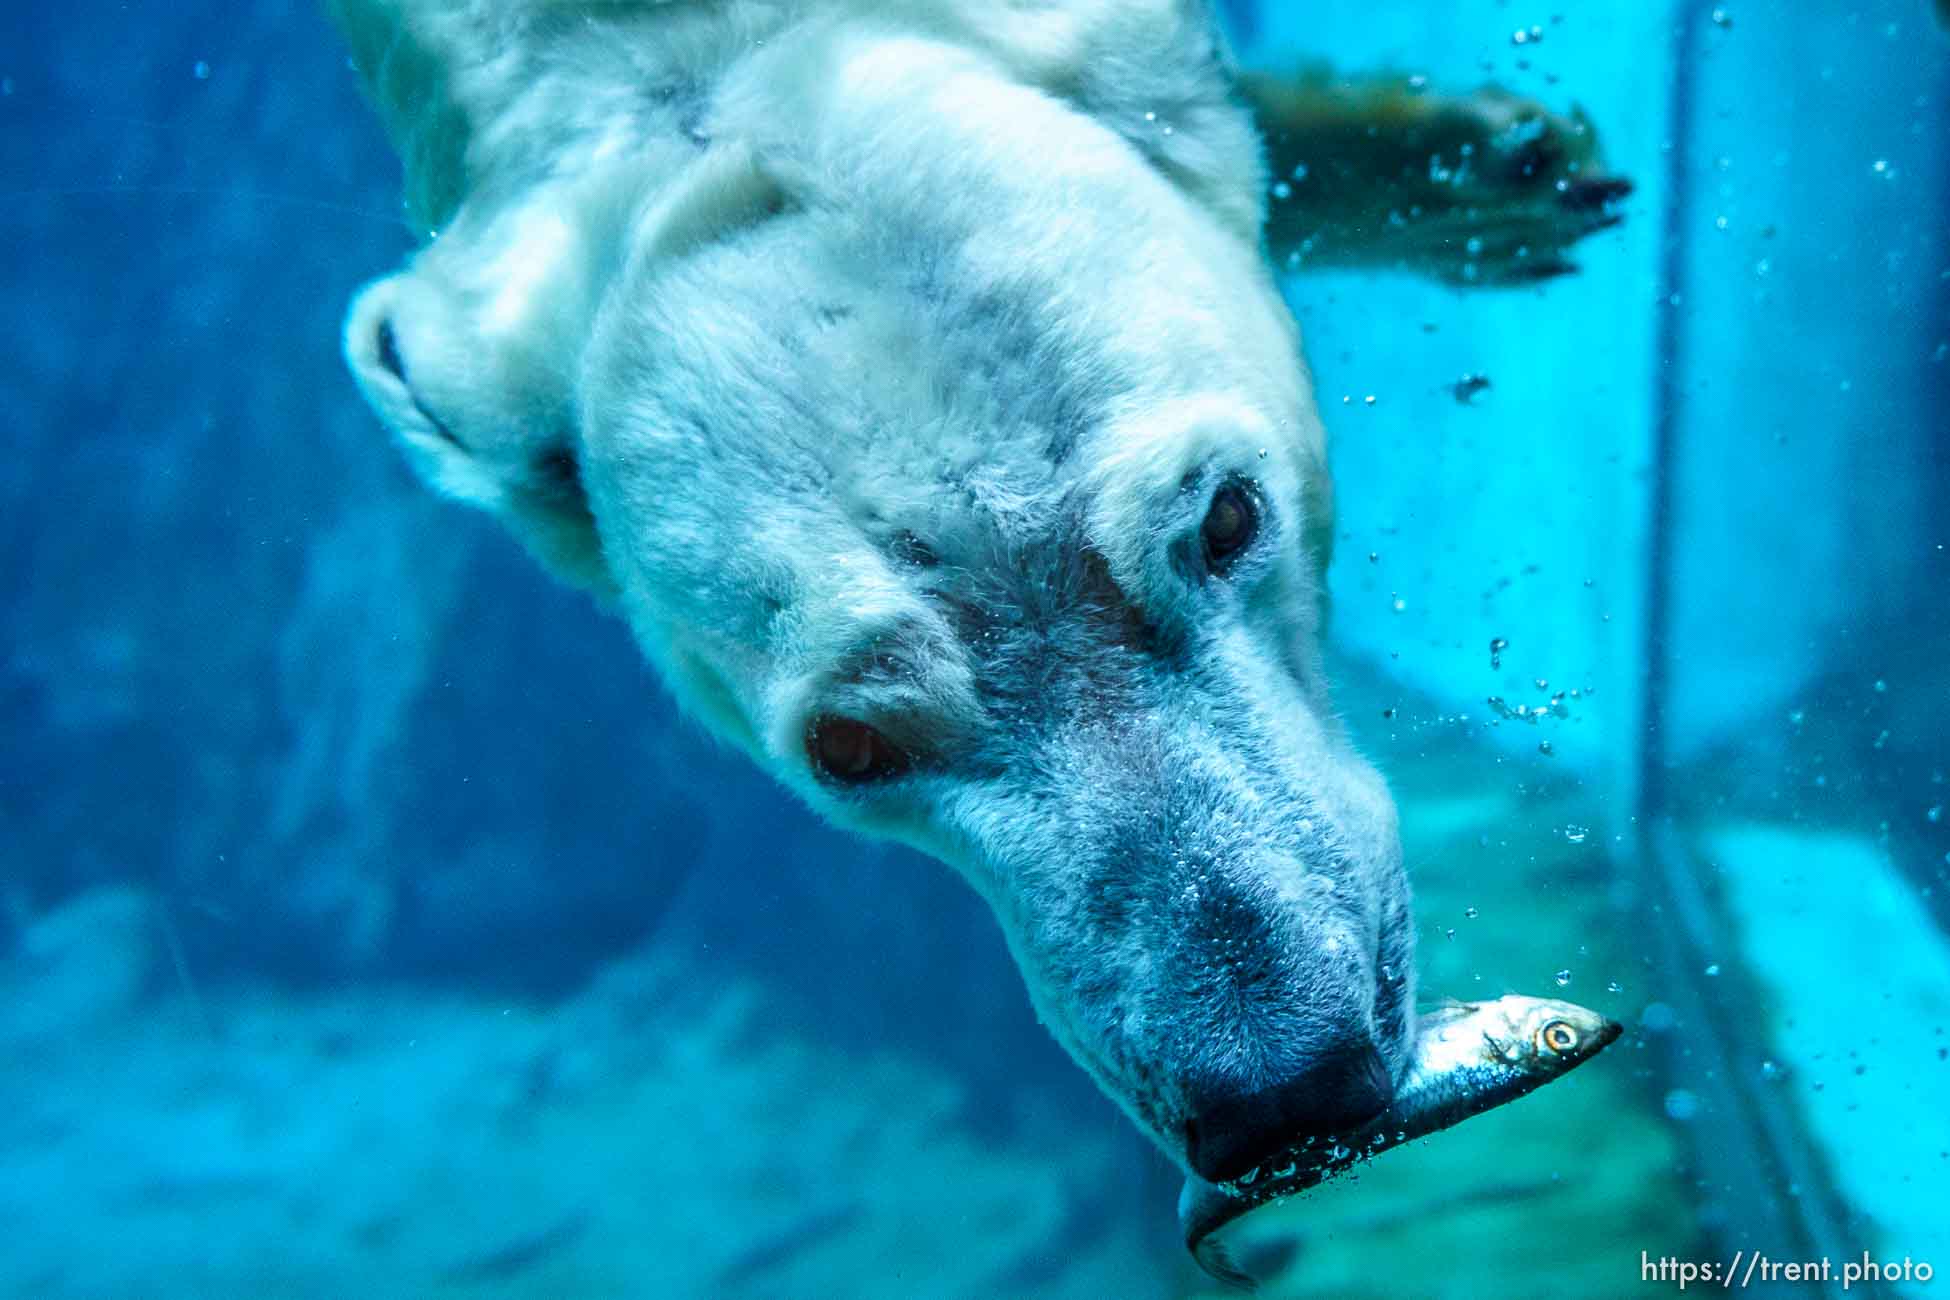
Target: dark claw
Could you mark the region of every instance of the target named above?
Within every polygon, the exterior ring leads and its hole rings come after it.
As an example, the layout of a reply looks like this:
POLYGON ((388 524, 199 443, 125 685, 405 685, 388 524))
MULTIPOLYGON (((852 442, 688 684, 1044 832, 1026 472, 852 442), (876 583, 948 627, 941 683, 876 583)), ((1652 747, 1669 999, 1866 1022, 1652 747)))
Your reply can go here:
POLYGON ((1501 271, 1494 283, 1509 286, 1532 284, 1572 274, 1577 270, 1576 264, 1563 258, 1551 257, 1531 259, 1512 263, 1501 271))
POLYGON ((1633 192, 1634 184, 1623 177, 1572 181, 1562 193, 1560 200, 1561 206, 1574 211, 1589 211, 1602 209, 1609 204, 1624 198, 1633 192))

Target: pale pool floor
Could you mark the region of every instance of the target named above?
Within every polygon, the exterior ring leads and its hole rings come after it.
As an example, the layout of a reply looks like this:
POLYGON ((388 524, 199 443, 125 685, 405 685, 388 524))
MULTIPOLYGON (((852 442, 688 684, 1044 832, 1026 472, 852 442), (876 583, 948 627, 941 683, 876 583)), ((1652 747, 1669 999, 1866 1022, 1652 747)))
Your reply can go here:
MULTIPOLYGON (((1 1090, 0 1293, 27 1296, 1008 1296, 1096 1297, 1211 1293, 1168 1229, 1175 1183, 1157 1178, 1155 1216, 1129 1215, 1135 1136, 1036 1108, 1005 1138, 970 1131, 966 1088, 890 1043, 868 1060, 769 1029, 765 988, 716 982, 655 952, 619 966, 581 995, 550 1010, 364 984, 327 996, 205 991, 200 1011, 180 994, 140 896, 106 894, 46 923, 38 959, 9 976, 1 1090)), ((1272 1296, 1610 1295, 1637 1288, 1639 1252, 1687 1254, 1698 1245, 1678 1147, 1638 1032, 1600 1058, 1525 1101, 1377 1161, 1359 1174, 1258 1216, 1292 1266, 1264 1290, 1272 1296)), ((1649 973, 1616 896, 1604 828, 1574 782, 1548 758, 1501 761, 1447 725, 1399 726, 1396 741, 1357 719, 1380 714, 1357 687, 1346 705, 1399 791, 1420 923, 1422 998, 1560 992, 1634 1023, 1648 996, 1649 973)))

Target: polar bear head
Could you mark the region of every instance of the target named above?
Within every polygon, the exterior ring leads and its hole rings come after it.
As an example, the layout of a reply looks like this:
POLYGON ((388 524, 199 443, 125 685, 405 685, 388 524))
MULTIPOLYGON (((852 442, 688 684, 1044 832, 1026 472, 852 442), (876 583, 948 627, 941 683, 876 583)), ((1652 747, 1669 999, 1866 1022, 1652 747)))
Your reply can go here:
POLYGON ((1332 716, 1317 654, 1321 578, 1331 526, 1322 433, 1293 326, 1259 250, 1259 155, 1209 45, 1187 36, 1181 5, 1157 4, 1173 25, 1046 32, 1032 48, 997 51, 979 30, 880 29, 848 17, 726 65, 706 95, 678 96, 654 177, 605 136, 564 165, 477 190, 407 270, 368 289, 352 309, 346 347, 363 390, 435 487, 493 510, 556 571, 613 601, 687 708, 836 822, 914 846, 956 868, 992 905, 1043 1019, 1080 1063, 1173 1156, 1209 1179, 1233 1178, 1300 1133, 1341 1131, 1385 1106, 1412 1032, 1412 938, 1391 800, 1332 716), (1156 95, 1127 87, 1143 53, 1156 95))

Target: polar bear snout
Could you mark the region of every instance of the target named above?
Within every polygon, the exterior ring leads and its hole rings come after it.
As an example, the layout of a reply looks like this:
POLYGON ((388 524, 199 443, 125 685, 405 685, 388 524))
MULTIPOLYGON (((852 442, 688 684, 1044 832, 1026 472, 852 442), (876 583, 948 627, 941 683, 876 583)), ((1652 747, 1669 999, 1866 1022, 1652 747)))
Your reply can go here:
POLYGON ((1188 1089, 1187 1158, 1193 1170, 1208 1182, 1225 1182, 1242 1176, 1279 1151, 1308 1138, 1327 1139, 1353 1131, 1384 1111, 1393 1097, 1393 1086, 1384 1061, 1372 1040, 1353 1037, 1320 1055, 1305 1069, 1274 1084, 1256 1088, 1243 1086, 1238 1079, 1203 1082, 1188 1089))

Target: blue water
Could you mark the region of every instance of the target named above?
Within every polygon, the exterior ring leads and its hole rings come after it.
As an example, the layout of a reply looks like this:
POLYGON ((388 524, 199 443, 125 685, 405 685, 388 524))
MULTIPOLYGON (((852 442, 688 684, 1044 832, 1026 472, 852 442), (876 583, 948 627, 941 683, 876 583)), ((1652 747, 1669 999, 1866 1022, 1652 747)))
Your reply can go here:
MULTIPOLYGON (((343 374, 338 327, 352 291, 411 252, 395 162, 328 22, 308 4, 126 6, 84 0, 0 16, 0 372, 11 413, 0 491, 0 1212, 0 1293, 33 1296, 1201 1294, 1172 1220, 1179 1177, 1047 1036, 982 903, 934 863, 827 828, 677 713, 620 624, 550 580, 486 517, 435 501, 413 479, 343 374)), ((1924 0, 1679 7, 1335 4, 1229 7, 1246 62, 1420 71, 1452 90, 1491 80, 1591 115, 1610 165, 1638 183, 1623 226, 1580 247, 1581 274, 1534 289, 1465 293, 1401 275, 1296 275, 1290 289, 1333 438, 1340 510, 1331 645, 1343 713, 1401 802, 1429 996, 1561 991, 1627 1021, 1623 1044, 1550 1091, 1288 1209, 1274 1294, 1631 1294, 1647 1257, 1890 1260, 1950 1264, 1950 450, 1950 42, 1924 0), (1569 716, 1514 722, 1489 708, 1575 686, 1569 716), (1467 408, 1450 391, 1465 371, 1494 385, 1467 408)))

